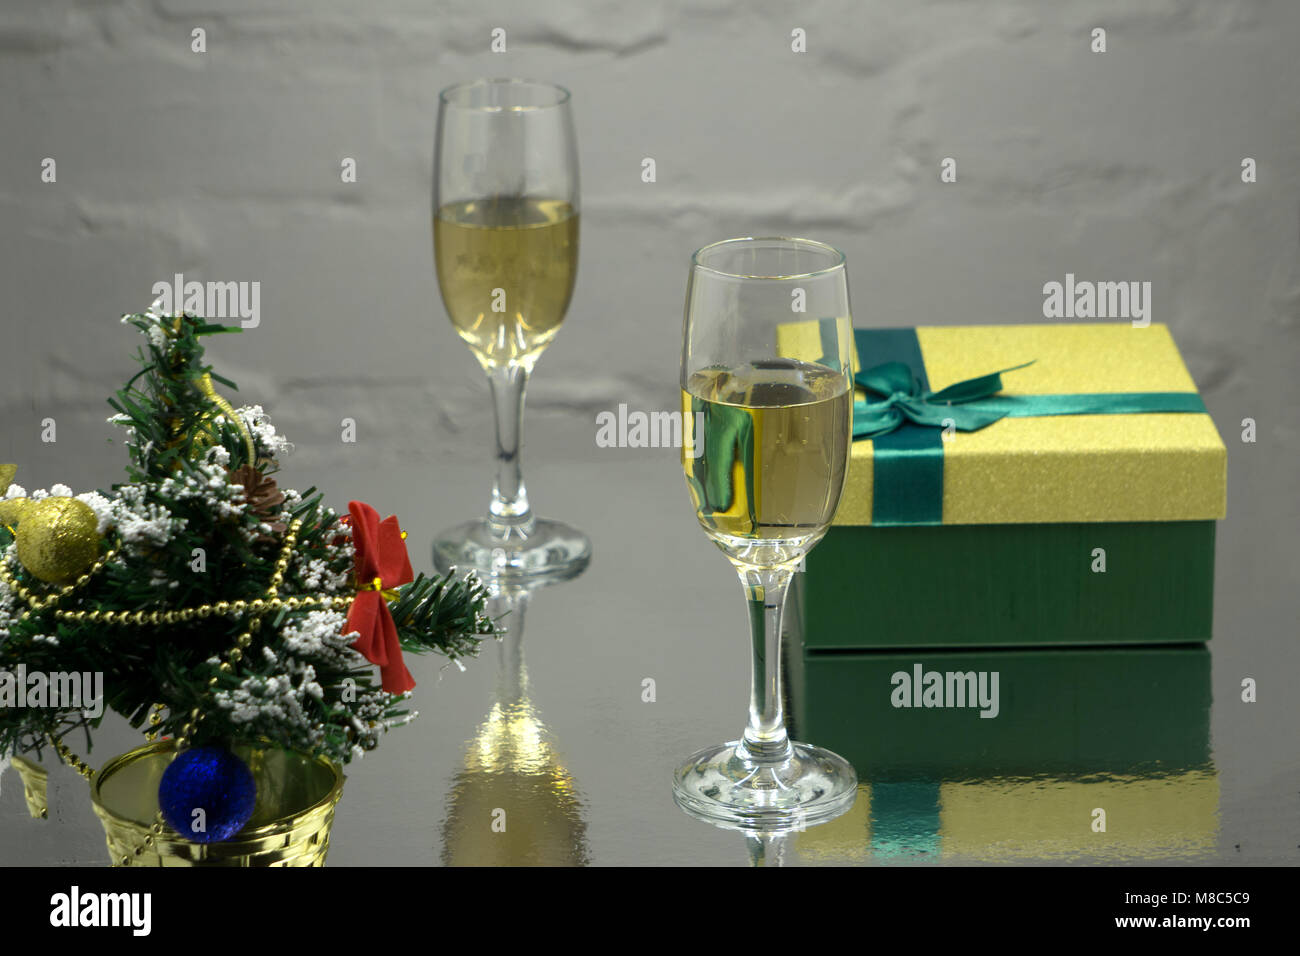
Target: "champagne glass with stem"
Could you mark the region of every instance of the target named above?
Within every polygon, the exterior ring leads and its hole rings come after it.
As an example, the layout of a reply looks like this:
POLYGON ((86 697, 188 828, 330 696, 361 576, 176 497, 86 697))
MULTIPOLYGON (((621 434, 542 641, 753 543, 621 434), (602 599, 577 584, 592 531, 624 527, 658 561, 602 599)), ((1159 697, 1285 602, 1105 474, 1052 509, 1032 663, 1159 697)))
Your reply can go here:
POLYGON ((751 633, 751 691, 748 724, 741 738, 694 753, 674 774, 674 799, 687 813, 732 829, 770 832, 816 824, 848 810, 856 796, 857 778, 850 764, 832 752, 788 739, 782 702, 781 633, 783 607, 793 572, 830 525, 839 501, 849 462, 853 395, 851 323, 845 257, 831 246, 801 238, 744 238, 714 243, 694 253, 688 279, 681 371, 684 474, 700 525, 737 569, 748 602, 751 633))
POLYGON ((578 251, 579 194, 576 140, 568 90, 550 84, 516 79, 488 79, 450 87, 440 94, 436 137, 433 192, 433 236, 435 265, 441 296, 452 324, 487 373, 495 416, 496 478, 486 516, 447 530, 434 538, 434 562, 442 570, 465 565, 497 579, 545 582, 576 576, 587 566, 592 548, 585 534, 559 522, 537 517, 532 510, 521 471, 521 424, 527 380, 540 354, 557 335, 574 289, 578 251))

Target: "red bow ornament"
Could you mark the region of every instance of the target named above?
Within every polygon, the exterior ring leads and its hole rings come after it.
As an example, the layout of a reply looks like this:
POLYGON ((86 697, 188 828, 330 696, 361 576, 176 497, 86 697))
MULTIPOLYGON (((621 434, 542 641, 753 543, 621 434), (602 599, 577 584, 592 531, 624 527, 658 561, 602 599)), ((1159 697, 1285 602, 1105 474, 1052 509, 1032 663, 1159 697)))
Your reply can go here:
POLYGON ((396 626, 389 608, 387 592, 413 580, 413 574, 402 532, 394 515, 380 521, 377 510, 363 502, 349 501, 349 515, 355 553, 355 572, 358 590, 349 612, 344 633, 358 632, 359 636, 351 646, 380 668, 383 691, 393 694, 406 693, 415 687, 415 682, 404 664, 396 626))

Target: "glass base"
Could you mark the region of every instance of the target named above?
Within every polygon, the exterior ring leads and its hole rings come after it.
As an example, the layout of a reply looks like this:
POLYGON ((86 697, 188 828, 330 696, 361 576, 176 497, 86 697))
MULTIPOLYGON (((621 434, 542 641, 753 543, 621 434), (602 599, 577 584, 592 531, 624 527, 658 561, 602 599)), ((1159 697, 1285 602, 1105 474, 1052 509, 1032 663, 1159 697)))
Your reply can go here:
POLYGON ((850 763, 830 751, 807 744, 791 742, 792 757, 780 763, 762 764, 738 754, 739 740, 698 752, 674 773, 674 800, 689 815, 728 829, 774 833, 798 830, 838 817, 852 806, 857 796, 857 777, 850 763))
POLYGON ((591 543, 583 533, 563 523, 546 519, 533 519, 530 527, 497 525, 485 519, 477 519, 444 531, 435 538, 433 549, 434 564, 440 572, 447 573, 452 567, 476 570, 485 581, 492 579, 523 582, 558 581, 576 577, 587 567, 591 556, 591 543))

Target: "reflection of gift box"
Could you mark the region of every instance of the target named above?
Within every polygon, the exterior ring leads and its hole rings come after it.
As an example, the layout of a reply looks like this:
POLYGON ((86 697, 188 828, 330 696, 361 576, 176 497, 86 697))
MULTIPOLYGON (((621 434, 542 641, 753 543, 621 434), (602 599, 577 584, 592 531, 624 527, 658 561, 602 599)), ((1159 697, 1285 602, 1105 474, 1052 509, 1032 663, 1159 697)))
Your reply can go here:
POLYGON ((954 863, 983 862, 1004 864, 1019 861, 1130 863, 1190 861, 1214 855, 1218 839, 1219 783, 1216 771, 1211 767, 1172 772, 1158 777, 1106 778, 1031 778, 966 781, 863 784, 849 813, 797 835, 796 850, 799 859, 834 864, 942 859, 954 863), (1095 809, 1106 810, 1106 830, 1092 829, 1095 809))
POLYGON ((1204 646, 1009 649, 989 651, 875 651, 799 654, 794 634, 788 652, 791 723, 796 736, 832 750, 852 762, 864 780, 879 782, 924 779, 970 779, 1000 776, 1103 774, 1194 768, 1209 763, 1210 658, 1204 646))
POLYGON ((844 652, 800 655, 797 632, 791 642, 791 731, 843 755, 855 765, 864 788, 850 814, 800 835, 797 847, 802 857, 844 862, 917 855, 997 862, 1028 858, 1150 859, 1204 855, 1216 847, 1219 786, 1209 749, 1210 659, 1205 647, 1040 648, 985 651, 844 652), (1096 825, 1098 808, 1105 813, 1104 830, 1096 825))
MULTIPOLYGON (((806 650, 932 647, 1061 645, 1205 641, 1211 637, 1215 521, 1226 512, 1226 451, 1165 326, 1094 324, 857 330, 858 380, 876 386, 855 404, 855 432, 876 431, 854 442, 849 474, 834 525, 809 556, 800 583, 804 590, 806 650)), ((817 347, 810 340, 789 348, 795 355, 817 347)))

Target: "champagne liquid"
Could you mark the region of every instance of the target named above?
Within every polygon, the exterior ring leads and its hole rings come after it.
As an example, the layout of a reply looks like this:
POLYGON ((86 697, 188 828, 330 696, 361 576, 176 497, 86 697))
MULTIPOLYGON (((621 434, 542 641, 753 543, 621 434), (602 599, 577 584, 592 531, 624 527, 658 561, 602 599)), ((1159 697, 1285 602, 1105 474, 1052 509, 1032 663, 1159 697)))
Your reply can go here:
POLYGON ((574 286, 578 251, 578 214, 568 202, 520 197, 492 197, 443 205, 434 216, 435 263, 442 298, 454 327, 486 367, 512 362, 531 363, 556 335, 565 315, 574 286))
POLYGON ((733 369, 705 369, 691 376, 683 393, 683 468, 701 526, 731 558, 756 566, 774 566, 796 561, 824 534, 837 508, 848 465, 853 394, 843 375, 822 366, 789 359, 773 359, 733 369))

